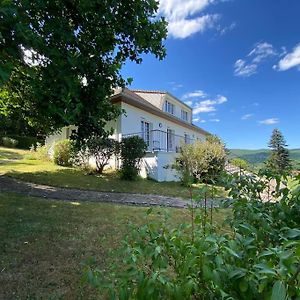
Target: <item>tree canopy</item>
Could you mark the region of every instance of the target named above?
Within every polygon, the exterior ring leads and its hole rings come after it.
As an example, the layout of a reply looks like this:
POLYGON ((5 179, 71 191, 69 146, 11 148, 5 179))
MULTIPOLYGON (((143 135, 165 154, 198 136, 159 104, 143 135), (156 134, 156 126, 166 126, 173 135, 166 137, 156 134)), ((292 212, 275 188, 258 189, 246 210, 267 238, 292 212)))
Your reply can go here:
MULTIPOLYGON (((50 132, 71 124, 78 126, 78 137, 84 137, 92 133, 102 135, 105 122, 116 118, 120 112, 117 106, 113 106, 109 99, 115 87, 125 86, 127 82, 122 78, 120 71, 123 64, 128 60, 138 63, 142 63, 142 53, 152 53, 159 59, 163 59, 165 55, 165 49, 163 43, 167 33, 165 20, 161 17, 157 16, 158 4, 157 0, 126 0, 122 1, 110 0, 1 0, 0 9, 0 86, 10 94, 14 94, 14 102, 30 122, 42 126, 50 132)), ((0 113, 8 113, 12 105, 7 105, 8 97, 5 104, 0 107, 0 113)))

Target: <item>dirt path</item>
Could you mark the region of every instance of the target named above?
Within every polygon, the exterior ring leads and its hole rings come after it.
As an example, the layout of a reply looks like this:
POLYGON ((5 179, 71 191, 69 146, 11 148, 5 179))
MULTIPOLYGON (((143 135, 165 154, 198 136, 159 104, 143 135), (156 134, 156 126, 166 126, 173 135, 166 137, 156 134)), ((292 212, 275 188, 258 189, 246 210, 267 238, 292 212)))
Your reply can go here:
MULTIPOLYGON (((147 194, 138 194, 122 193, 102 192, 87 190, 54 187, 21 181, 2 175, 0 178, 0 192, 11 192, 29 196, 40 197, 40 198, 70 201, 106 202, 120 204, 146 206, 161 206, 179 208, 188 208, 189 202, 180 198, 162 196, 147 194)), ((220 203, 221 199, 209 200, 207 205, 213 204, 214 207, 218 207, 220 203)))

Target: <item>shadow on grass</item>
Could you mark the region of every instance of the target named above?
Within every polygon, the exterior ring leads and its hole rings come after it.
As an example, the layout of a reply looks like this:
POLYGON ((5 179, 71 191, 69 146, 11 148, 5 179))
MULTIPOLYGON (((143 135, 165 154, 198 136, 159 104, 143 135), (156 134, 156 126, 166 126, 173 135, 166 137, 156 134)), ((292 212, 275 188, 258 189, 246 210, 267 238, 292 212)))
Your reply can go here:
POLYGON ((16 152, 16 151, 13 150, 15 149, 8 150, 0 149, 0 160, 4 159, 13 160, 18 160, 23 158, 23 154, 22 156, 21 154, 16 152))
MULTIPOLYGON (((128 181, 120 179, 117 172, 110 172, 99 175, 100 174, 89 175, 78 169, 72 168, 62 168, 52 171, 40 171, 24 172, 13 170, 8 171, 5 175, 21 180, 43 185, 47 185, 55 187, 71 188, 85 190, 90 190, 106 192, 111 192, 145 194, 149 194, 182 198, 185 199, 189 199, 190 195, 189 189, 183 186, 178 182, 158 182, 151 180, 139 178, 137 181, 128 181)), ((196 196, 199 187, 194 187, 193 191, 196 196)), ((220 188, 220 196, 218 192, 217 196, 222 197, 223 192, 220 188)))

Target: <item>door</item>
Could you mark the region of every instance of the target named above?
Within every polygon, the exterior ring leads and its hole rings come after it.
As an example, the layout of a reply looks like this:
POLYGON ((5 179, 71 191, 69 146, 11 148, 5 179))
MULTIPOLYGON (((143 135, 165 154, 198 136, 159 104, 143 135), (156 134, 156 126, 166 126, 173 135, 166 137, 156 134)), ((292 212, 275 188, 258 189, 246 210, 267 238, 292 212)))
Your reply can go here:
POLYGON ((142 137, 146 144, 147 144, 148 150, 149 150, 151 142, 150 127, 150 123, 145 121, 141 121, 142 137))
POLYGON ((175 131, 171 129, 167 129, 167 151, 170 152, 174 151, 175 149, 175 131))

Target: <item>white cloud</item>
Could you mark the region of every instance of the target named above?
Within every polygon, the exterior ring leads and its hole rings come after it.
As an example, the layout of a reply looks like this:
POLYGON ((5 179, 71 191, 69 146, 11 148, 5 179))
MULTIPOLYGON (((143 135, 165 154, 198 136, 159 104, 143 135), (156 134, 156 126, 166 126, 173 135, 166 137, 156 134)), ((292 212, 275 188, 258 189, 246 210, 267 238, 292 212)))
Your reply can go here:
POLYGON ((234 64, 234 75, 237 76, 244 77, 248 77, 256 73, 259 66, 262 63, 270 57, 277 56, 278 54, 277 52, 271 44, 265 42, 261 42, 261 43, 256 44, 254 48, 249 52, 245 59, 238 59, 234 64))
POLYGON ((257 65, 255 64, 247 64, 245 60, 239 59, 235 62, 234 67, 234 74, 235 76, 248 77, 256 73, 257 67, 257 65))
POLYGON ((197 123, 195 122, 202 123, 206 123, 206 121, 202 119, 198 118, 193 118, 193 122, 197 123))
POLYGON ((174 81, 168 82, 169 85, 171 85, 171 89, 174 91, 175 91, 183 87, 183 84, 178 83, 174 81))
POLYGON ((213 122, 220 122, 220 119, 214 118, 216 119, 211 119, 208 121, 213 122))
POLYGON ((258 122, 261 124, 266 125, 271 125, 279 123, 279 119, 277 118, 268 118, 270 119, 266 119, 258 122))
POLYGON ((220 105, 228 101, 227 97, 226 97, 222 95, 218 95, 214 98, 210 99, 204 99, 209 96, 202 90, 195 90, 195 91, 187 93, 183 95, 182 99, 186 99, 185 103, 191 107, 193 108, 193 115, 197 115, 201 113, 212 113, 217 110, 216 106, 220 105))
POLYGON ((198 32, 203 32, 207 29, 212 28, 215 23, 215 21, 219 18, 218 15, 214 14, 215 15, 206 15, 192 19, 184 19, 172 21, 169 22, 168 26, 168 30, 169 34, 175 38, 183 39, 188 37, 198 32))
POLYGON ((196 15, 203 12, 209 5, 213 4, 217 0, 184 0, 186 1, 178 0, 160 0, 159 13, 165 17, 168 22, 168 31, 170 36, 174 38, 184 39, 198 32, 202 32, 208 29, 213 27, 218 19, 219 19, 219 15, 215 14, 205 14, 200 16, 196 15))
POLYGON ((192 106, 193 103, 190 99, 189 101, 185 101, 184 103, 189 106, 192 106))
POLYGON ((196 90, 196 91, 188 93, 185 94, 185 96, 184 94, 182 98, 185 100, 185 99, 194 98, 203 98, 207 96, 205 92, 202 90, 196 90))
POLYGON ((233 30, 236 26, 236 23, 234 22, 232 23, 228 26, 223 27, 223 28, 220 26, 219 25, 218 32, 219 30, 219 35, 222 36, 233 30))
POLYGON ((279 70, 280 71, 285 71, 289 69, 294 67, 298 67, 300 71, 300 43, 294 47, 293 51, 287 54, 279 61, 278 65, 276 65, 272 68, 279 70))
POLYGON ((247 120, 251 118, 252 116, 253 118, 253 114, 246 114, 242 116, 241 119, 243 120, 247 120))
POLYGON ((265 42, 263 43, 259 43, 255 46, 253 50, 252 49, 248 55, 248 57, 254 56, 253 61, 255 63, 259 63, 268 57, 277 55, 277 53, 273 46, 270 44, 265 42))

